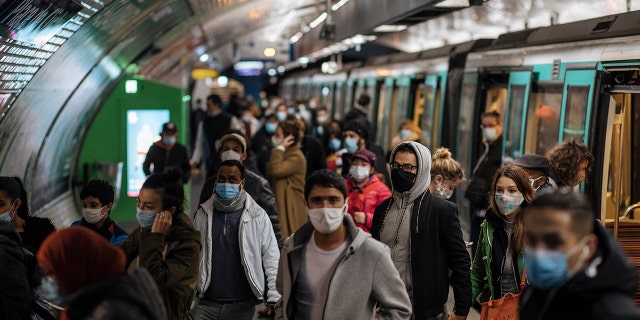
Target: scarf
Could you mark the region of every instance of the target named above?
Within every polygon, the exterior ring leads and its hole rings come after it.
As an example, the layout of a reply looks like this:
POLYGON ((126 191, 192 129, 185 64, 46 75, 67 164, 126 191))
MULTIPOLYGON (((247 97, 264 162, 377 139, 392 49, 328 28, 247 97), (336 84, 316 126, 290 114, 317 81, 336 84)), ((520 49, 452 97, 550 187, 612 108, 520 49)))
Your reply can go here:
POLYGON ((245 204, 246 198, 246 193, 244 187, 235 198, 227 199, 222 199, 217 196, 217 194, 214 194, 214 211, 222 212, 225 213, 237 211, 243 208, 245 204))

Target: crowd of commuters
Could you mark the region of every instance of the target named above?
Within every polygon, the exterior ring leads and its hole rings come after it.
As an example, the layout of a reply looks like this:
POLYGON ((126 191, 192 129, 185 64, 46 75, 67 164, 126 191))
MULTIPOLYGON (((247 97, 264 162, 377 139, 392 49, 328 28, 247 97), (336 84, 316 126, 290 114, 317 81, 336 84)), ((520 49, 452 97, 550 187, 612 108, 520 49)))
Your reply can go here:
POLYGON ((258 104, 235 96, 227 103, 215 94, 206 98, 206 108, 193 116, 191 146, 177 144, 178 131, 174 122, 164 123, 159 140, 151 146, 143 166, 147 178, 139 192, 136 216, 138 226, 129 234, 110 218, 115 196, 113 186, 103 180, 92 180, 81 189, 82 219, 57 232, 50 220, 29 215, 27 194, 20 178, 0 176, 0 284, 7 286, 0 293, 0 319, 30 319, 34 313, 43 319, 254 319, 259 302, 261 315, 278 319, 466 319, 473 306, 511 294, 520 294, 520 319, 640 319, 640 312, 633 302, 639 279, 635 268, 595 216, 587 198, 574 190, 586 179, 594 159, 586 145, 572 140, 560 143, 546 155, 526 154, 511 163, 502 164, 502 116, 494 110, 481 114, 482 147, 473 164, 464 194, 471 208, 471 234, 465 244, 457 205, 450 199, 466 174, 447 147, 431 150, 422 144, 421 130, 411 119, 402 122, 386 153, 371 140, 370 97, 363 93, 343 119, 332 119, 327 109, 313 101, 294 103, 276 99, 258 104), (204 169, 207 178, 200 193, 198 208, 186 213, 184 186, 195 168, 204 169), (450 287, 453 293, 453 309, 447 310, 450 287))

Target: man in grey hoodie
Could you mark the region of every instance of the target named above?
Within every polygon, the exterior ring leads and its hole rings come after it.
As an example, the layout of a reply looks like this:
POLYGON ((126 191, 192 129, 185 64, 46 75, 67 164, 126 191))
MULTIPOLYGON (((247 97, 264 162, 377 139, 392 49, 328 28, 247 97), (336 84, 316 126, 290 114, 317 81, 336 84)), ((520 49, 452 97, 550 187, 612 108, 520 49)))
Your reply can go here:
POLYGON ((305 187, 306 210, 310 220, 285 241, 280 258, 276 284, 276 288, 282 297, 276 304, 276 319, 372 319, 378 307, 378 319, 409 319, 411 315, 410 301, 401 279, 391 260, 388 247, 372 239, 369 234, 356 227, 347 210, 347 194, 345 180, 335 172, 328 170, 318 170, 308 177, 305 187))
POLYGON ((446 200, 432 196, 428 189, 430 184, 431 156, 429 149, 417 142, 401 142, 391 153, 391 180, 393 188, 392 197, 382 202, 375 210, 371 231, 372 236, 390 247, 392 259, 405 285, 413 304, 414 319, 437 319, 444 316, 444 306, 448 298, 449 284, 454 288, 455 308, 448 319, 465 320, 471 305, 470 259, 462 237, 456 205, 446 200))

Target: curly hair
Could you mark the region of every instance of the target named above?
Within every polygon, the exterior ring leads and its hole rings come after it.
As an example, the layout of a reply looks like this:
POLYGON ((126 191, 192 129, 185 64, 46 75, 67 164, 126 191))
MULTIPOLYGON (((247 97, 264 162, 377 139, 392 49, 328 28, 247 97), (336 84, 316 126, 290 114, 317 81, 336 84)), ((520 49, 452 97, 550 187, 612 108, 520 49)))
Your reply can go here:
POLYGON ((588 162, 587 173, 589 172, 593 164, 594 158, 587 146, 574 140, 567 140, 554 147, 546 154, 549 161, 549 165, 552 171, 562 183, 568 186, 576 186, 579 182, 579 176, 580 164, 586 161, 588 162))
MULTIPOLYGON (((490 205, 491 211, 497 215, 501 215, 495 199, 495 192, 498 180, 503 176, 514 181, 518 190, 523 196, 523 202, 521 206, 521 209, 525 207, 533 201, 535 194, 535 192, 531 186, 526 172, 521 168, 515 165, 508 165, 497 170, 492 185, 490 201, 490 205)), ((511 247, 511 253, 514 255, 522 254, 523 250, 524 233, 523 218, 521 212, 516 213, 513 234, 513 244, 511 247)))
POLYGON ((298 120, 284 120, 286 121, 281 121, 278 125, 282 130, 284 138, 290 135, 294 136, 294 143, 297 143, 301 138, 301 133, 303 132, 304 128, 302 121, 298 120))

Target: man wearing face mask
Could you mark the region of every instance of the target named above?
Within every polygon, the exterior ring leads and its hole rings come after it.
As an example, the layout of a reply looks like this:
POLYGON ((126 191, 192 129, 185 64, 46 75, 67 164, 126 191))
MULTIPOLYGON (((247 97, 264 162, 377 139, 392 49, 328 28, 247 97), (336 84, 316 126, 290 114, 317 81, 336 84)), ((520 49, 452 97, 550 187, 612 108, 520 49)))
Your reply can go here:
POLYGON ((549 162, 547 158, 536 154, 526 153, 512 163, 523 169, 527 172, 531 186, 536 192, 536 194, 540 194, 548 192, 552 192, 557 189, 553 180, 549 179, 549 162))
POLYGON ((453 312, 449 314, 449 319, 465 320, 471 306, 471 284, 469 271, 471 262, 463 240, 456 205, 431 194, 428 189, 431 177, 431 154, 427 147, 417 142, 402 142, 391 152, 391 180, 393 188, 392 196, 378 205, 375 211, 371 231, 372 236, 390 247, 392 260, 402 279, 413 306, 413 315, 415 319, 435 319, 445 316, 449 285, 453 287, 455 306, 453 312))
POLYGON ((280 297, 275 288, 275 284, 279 255, 277 241, 267 214, 252 198, 245 190, 246 183, 244 166, 238 160, 226 160, 221 163, 216 179, 215 192, 205 203, 201 204, 194 216, 194 227, 201 232, 204 247, 201 256, 197 288, 198 302, 193 311, 194 319, 254 319, 256 301, 262 301, 266 304, 270 314, 273 314, 273 306, 280 297))
POLYGON ((190 163, 194 166, 199 166, 204 158, 207 169, 207 176, 211 176, 216 174, 215 170, 219 162, 218 150, 216 146, 218 140, 229 130, 233 118, 231 114, 222 109, 222 100, 217 94, 212 94, 207 97, 206 104, 206 117, 204 117, 198 127, 197 136, 193 152, 190 163))
POLYGON ((232 130, 237 130, 243 133, 250 144, 252 139, 261 127, 260 121, 254 117, 248 105, 244 105, 240 107, 241 114, 241 118, 233 117, 230 128, 232 130))
POLYGON ((529 284, 520 297, 519 315, 521 320, 538 319, 640 319, 640 312, 634 302, 638 281, 636 266, 626 258, 620 246, 606 230, 594 218, 594 213, 588 201, 584 195, 567 191, 539 195, 524 212, 525 237, 524 264, 529 284))
POLYGON ((388 186, 389 178, 384 156, 384 153, 381 147, 377 145, 369 143, 369 127, 366 121, 362 119, 357 119, 346 123, 343 131, 344 139, 344 147, 348 153, 342 154, 342 176, 346 178, 349 173, 352 154, 361 149, 366 149, 372 152, 376 155, 376 163, 374 167, 375 171, 383 174, 386 183, 388 186))
MULTIPOLYGON (((255 201, 261 208, 263 208, 269 217, 278 243, 278 248, 282 247, 283 236, 281 231, 279 215, 277 209, 275 196, 267 180, 245 167, 245 175, 246 185, 245 190, 255 201)), ((221 161, 236 160, 242 163, 247 159, 246 146, 246 142, 240 134, 235 133, 225 135, 220 139, 221 143, 221 161)), ((204 203, 213 195, 216 184, 217 178, 215 176, 207 179, 204 184, 199 199, 199 203, 204 203)))
POLYGON ((153 173, 162 173, 167 168, 173 167, 181 170, 182 174, 181 183, 187 183, 190 177, 190 170, 191 166, 186 148, 181 144, 177 142, 178 133, 177 128, 174 122, 163 123, 161 134, 160 132, 161 139, 153 144, 149 149, 143 164, 143 171, 147 177, 153 173), (153 170, 150 168, 153 164, 153 170))
MULTIPOLYGON (((468 199, 470 204, 471 226, 470 237, 470 241, 474 241, 478 238, 480 230, 480 225, 484 219, 489 206, 488 195, 491 189, 491 183, 497 170, 502 164, 502 144, 503 140, 502 133, 503 130, 501 116, 497 111, 488 111, 481 114, 481 121, 483 152, 474 167, 469 184, 465 193, 464 197, 468 199)), ((472 255, 474 255, 477 245, 475 242, 472 246, 472 255)))
POLYGON ((116 245, 128 237, 128 233, 108 217, 113 206, 114 196, 114 188, 107 181, 97 180, 92 180, 81 190, 80 194, 83 204, 82 214, 83 218, 72 223, 72 225, 77 225, 89 228, 94 231, 113 244, 116 245))
POLYGON ((349 202, 349 208, 348 213, 350 214, 357 226, 367 232, 371 231, 370 230, 374 212, 376 207, 384 200, 391 196, 391 192, 387 186, 382 182, 374 172, 373 166, 375 165, 376 157, 373 153, 365 149, 361 149, 354 153, 350 170, 349 177, 346 182, 349 202))
POLYGON ((266 176, 266 168, 270 158, 270 153, 274 146, 272 144, 272 137, 275 133, 278 125, 278 121, 275 114, 269 114, 264 119, 264 123, 254 137, 250 146, 251 153, 255 159, 257 169, 257 173, 264 177, 266 176))
POLYGON ((305 200, 307 213, 310 220, 285 241, 278 268, 277 287, 282 296, 276 305, 276 319, 373 319, 375 307, 379 307, 377 315, 381 319, 409 319, 411 315, 410 302, 401 280, 391 261, 387 247, 371 238, 369 234, 356 227, 349 214, 345 214, 348 210, 346 185, 343 178, 335 172, 325 169, 313 173, 307 180, 305 186, 305 200))

